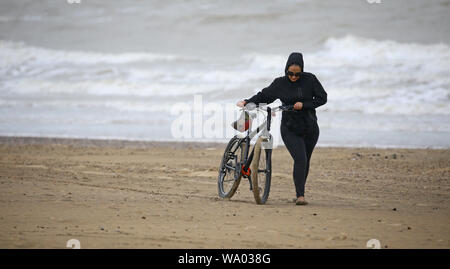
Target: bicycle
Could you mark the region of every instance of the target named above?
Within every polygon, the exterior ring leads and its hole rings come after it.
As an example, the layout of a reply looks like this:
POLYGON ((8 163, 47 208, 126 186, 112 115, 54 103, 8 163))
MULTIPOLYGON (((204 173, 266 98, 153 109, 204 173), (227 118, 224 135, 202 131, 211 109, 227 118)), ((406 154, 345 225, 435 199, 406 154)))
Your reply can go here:
POLYGON ((245 119, 242 126, 238 126, 239 120, 232 124, 235 129, 242 132, 247 132, 245 137, 234 136, 229 142, 225 149, 219 169, 218 184, 218 193, 221 198, 231 198, 235 193, 240 183, 242 177, 249 179, 250 188, 257 204, 265 204, 269 196, 271 180, 271 162, 273 139, 270 133, 270 129, 272 112, 283 111, 293 111, 293 106, 280 106, 273 108, 266 106, 265 107, 255 106, 257 112, 267 112, 266 120, 254 130, 251 132, 251 121, 257 114, 252 115, 248 112, 254 109, 247 104, 243 111, 241 118, 245 119), (262 133, 257 139, 250 154, 250 141, 260 132, 262 133), (265 154, 261 154, 263 148, 265 154))

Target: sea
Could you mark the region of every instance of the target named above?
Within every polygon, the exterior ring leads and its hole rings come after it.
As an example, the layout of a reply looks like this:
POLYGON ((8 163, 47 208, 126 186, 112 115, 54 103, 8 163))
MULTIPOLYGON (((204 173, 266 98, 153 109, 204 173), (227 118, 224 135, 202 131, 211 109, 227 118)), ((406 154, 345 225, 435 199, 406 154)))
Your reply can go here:
MULTIPOLYGON (((328 103, 316 109, 320 131, 318 146, 396 148, 450 148, 450 1, 446 0, 248 0, 195 0, 147 1, 131 0, 114 1, 94 0, 1 0, 0 5, 0 136, 18 136, 169 141, 227 142, 235 133, 230 124, 242 113, 235 104, 268 86, 276 77, 283 76, 286 59, 292 51, 304 53, 305 71, 315 74, 328 94, 328 103)), ((275 113, 272 129, 276 143, 283 144, 279 134, 280 115, 275 113)))

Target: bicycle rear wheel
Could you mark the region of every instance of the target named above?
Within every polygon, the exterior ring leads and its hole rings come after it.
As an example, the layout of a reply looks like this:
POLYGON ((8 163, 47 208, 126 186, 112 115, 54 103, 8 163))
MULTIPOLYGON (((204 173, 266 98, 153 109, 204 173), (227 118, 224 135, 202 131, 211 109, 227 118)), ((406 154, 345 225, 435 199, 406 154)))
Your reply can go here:
POLYGON ((253 159, 251 165, 251 171, 252 189, 256 203, 259 204, 265 204, 269 196, 271 181, 271 159, 272 149, 263 149, 261 145, 262 139, 263 138, 259 137, 255 145, 254 154, 253 159))
POLYGON ((231 198, 235 193, 240 183, 241 179, 241 164, 244 154, 245 142, 240 139, 234 136, 229 142, 226 148, 219 168, 218 185, 218 193, 221 198, 231 198))

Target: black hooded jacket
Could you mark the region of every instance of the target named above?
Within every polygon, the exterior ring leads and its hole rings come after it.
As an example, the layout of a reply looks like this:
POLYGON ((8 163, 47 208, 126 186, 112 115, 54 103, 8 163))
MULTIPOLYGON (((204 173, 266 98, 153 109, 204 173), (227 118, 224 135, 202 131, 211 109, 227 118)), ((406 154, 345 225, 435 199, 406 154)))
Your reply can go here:
POLYGON ((317 118, 315 109, 327 102, 327 94, 319 81, 314 74, 310 73, 304 72, 304 67, 303 58, 301 53, 294 52, 288 58, 285 69, 285 76, 276 78, 269 86, 265 88, 249 99, 245 99, 246 103, 262 104, 261 103, 269 104, 278 99, 282 100, 283 105, 293 105, 297 102, 303 102, 303 107, 301 110, 293 111, 283 111, 282 123, 290 130, 301 135, 306 134, 317 125, 317 118), (301 67, 302 73, 297 81, 291 82, 287 75, 287 70, 292 64, 296 64, 301 67))

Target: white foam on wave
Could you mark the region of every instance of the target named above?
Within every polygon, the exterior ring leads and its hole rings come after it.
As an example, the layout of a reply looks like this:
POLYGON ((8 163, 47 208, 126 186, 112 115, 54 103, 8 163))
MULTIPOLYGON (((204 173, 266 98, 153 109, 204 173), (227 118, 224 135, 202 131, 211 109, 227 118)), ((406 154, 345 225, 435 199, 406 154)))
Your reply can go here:
POLYGON ((170 113, 173 103, 167 101, 159 103, 151 102, 147 99, 142 100, 129 98, 127 99, 88 99, 90 100, 82 99, 76 99, 55 98, 51 99, 42 99, 12 100, 0 99, 0 108, 15 109, 29 109, 31 108, 36 111, 41 110, 54 110, 52 111, 60 110, 75 109, 84 110, 89 109, 110 110, 128 112, 163 112, 170 113))
POLYGON ((54 50, 35 47, 16 42, 0 41, 0 77, 4 83, 0 87, 0 94, 27 96, 49 96, 53 94, 59 94, 85 96, 111 96, 138 97, 147 96, 163 97, 182 96, 196 94, 205 94, 240 87, 248 82, 264 78, 265 74, 242 68, 238 66, 234 68, 210 68, 203 64, 205 60, 194 57, 146 53, 133 53, 107 54, 88 52, 54 50))
POLYGON ((168 98, 173 97, 192 96, 195 94, 206 94, 210 92, 220 91, 225 88, 221 85, 178 83, 165 83, 157 82, 151 83, 133 82, 116 79, 108 79, 93 81, 59 81, 32 79, 16 81, 13 83, 4 83, 9 86, 4 87, 4 96, 9 92, 8 97, 33 98, 38 97, 49 97, 56 96, 93 98, 101 96, 106 98, 111 97, 137 98, 144 97, 164 97, 168 98))
MULTIPOLYGON (((154 97, 167 98, 187 96, 195 94, 215 94, 221 100, 212 100, 219 102, 224 101, 222 92, 241 90, 243 96, 234 96, 236 100, 268 85, 275 76, 282 75, 287 55, 248 54, 239 59, 209 65, 210 59, 201 59, 191 56, 145 53, 130 53, 110 54, 91 52, 55 50, 35 47, 16 42, 0 41, 0 97, 19 98, 49 97, 54 95, 70 97, 74 100, 102 97, 120 96, 126 98, 154 97)), ((333 112, 353 112, 371 114, 421 115, 425 114, 450 115, 450 47, 444 44, 433 44, 429 45, 402 43, 387 40, 381 41, 352 36, 346 36, 341 38, 331 38, 326 41, 321 49, 313 53, 305 54, 305 70, 316 74, 328 93, 328 104, 318 109, 333 112)))
MULTIPOLYGON (((387 40, 381 41, 358 37, 349 35, 341 38, 330 38, 324 43, 323 48, 316 52, 304 55, 305 65, 305 71, 314 73, 322 83, 329 95, 329 101, 325 109, 331 111, 357 111, 370 114, 376 113, 391 114, 450 114, 450 47, 445 44, 435 44, 427 45, 423 44, 403 43, 387 40)), ((284 66, 285 58, 278 55, 247 55, 247 60, 255 67, 277 71, 284 66)))
POLYGON ((105 53, 76 51, 54 50, 30 46, 20 42, 0 41, 0 69, 11 68, 26 65, 54 65, 63 63, 68 64, 88 65, 97 64, 124 64, 136 62, 174 61, 192 61, 199 60, 192 57, 184 57, 168 54, 157 54, 145 52, 136 52, 112 54, 105 53))

